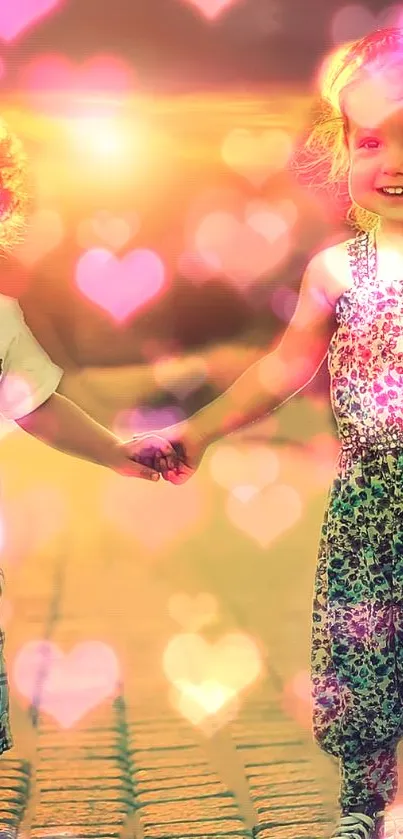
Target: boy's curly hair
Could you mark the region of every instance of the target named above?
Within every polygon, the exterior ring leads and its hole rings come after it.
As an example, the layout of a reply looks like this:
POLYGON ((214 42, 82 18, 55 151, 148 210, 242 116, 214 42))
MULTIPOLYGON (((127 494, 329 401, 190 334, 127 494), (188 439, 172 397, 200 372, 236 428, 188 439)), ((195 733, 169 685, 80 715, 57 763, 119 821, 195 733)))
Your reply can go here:
POLYGON ((321 82, 321 94, 314 104, 312 113, 313 127, 295 156, 292 166, 299 175, 308 174, 310 184, 315 184, 312 176, 317 175, 321 186, 330 188, 334 195, 345 203, 346 221, 355 228, 365 231, 371 231, 378 226, 379 216, 360 207, 351 200, 348 190, 349 157, 348 142, 348 119, 344 105, 345 97, 349 87, 368 75, 369 69, 381 69, 392 70, 399 68, 403 79, 403 28, 391 27, 377 30, 362 38, 344 45, 335 52, 329 61, 327 69, 321 82))
POLYGON ((31 205, 33 191, 31 177, 28 167, 27 158, 21 142, 17 136, 10 131, 4 121, 0 120, 0 254, 11 250, 13 246, 23 240, 27 217, 31 205))

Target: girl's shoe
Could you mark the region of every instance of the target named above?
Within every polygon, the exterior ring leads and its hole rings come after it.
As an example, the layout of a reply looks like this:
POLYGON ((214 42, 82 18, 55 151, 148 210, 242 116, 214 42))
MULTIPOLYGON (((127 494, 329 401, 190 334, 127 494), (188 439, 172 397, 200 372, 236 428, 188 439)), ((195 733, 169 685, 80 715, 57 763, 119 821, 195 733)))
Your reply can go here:
POLYGON ((350 811, 343 814, 336 832, 332 835, 331 839, 384 839, 385 812, 381 811, 377 812, 371 816, 365 813, 350 811))

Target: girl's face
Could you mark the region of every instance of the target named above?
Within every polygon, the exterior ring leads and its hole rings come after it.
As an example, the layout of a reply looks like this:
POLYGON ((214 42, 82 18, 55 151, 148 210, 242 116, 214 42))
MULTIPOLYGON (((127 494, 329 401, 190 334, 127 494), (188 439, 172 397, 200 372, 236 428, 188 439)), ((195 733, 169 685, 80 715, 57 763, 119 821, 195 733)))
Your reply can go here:
POLYGON ((352 200, 361 207, 378 215, 383 219, 393 221, 403 221, 403 108, 384 124, 368 128, 357 125, 351 127, 348 140, 350 161, 349 174, 349 190, 352 200), (384 189, 390 187, 401 188, 401 194, 387 194, 384 189))
POLYGON ((380 216, 382 227, 403 227, 403 92, 401 87, 398 96, 385 96, 385 87, 372 81, 371 85, 355 91, 355 103, 351 99, 349 112, 347 112, 349 161, 349 189, 352 200, 361 207, 380 216), (389 194, 384 190, 389 187, 401 188, 401 193, 389 194))

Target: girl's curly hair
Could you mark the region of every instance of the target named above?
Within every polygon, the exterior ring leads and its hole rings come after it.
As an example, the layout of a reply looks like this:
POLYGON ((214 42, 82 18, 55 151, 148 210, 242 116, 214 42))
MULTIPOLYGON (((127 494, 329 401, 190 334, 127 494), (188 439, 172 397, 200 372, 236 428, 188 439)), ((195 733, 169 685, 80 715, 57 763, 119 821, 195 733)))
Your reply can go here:
POLYGON ((26 226, 27 216, 31 206, 33 191, 31 177, 28 167, 27 158, 21 142, 17 136, 11 132, 5 123, 0 119, 0 253, 9 251, 23 239, 26 226))
POLYGON ((374 69, 391 70, 399 69, 403 79, 403 28, 391 27, 376 30, 363 38, 344 45, 338 49, 330 59, 321 84, 321 93, 319 99, 314 103, 312 116, 314 124, 301 148, 297 152, 292 165, 298 174, 308 174, 310 184, 315 183, 311 176, 317 174, 321 185, 329 188, 346 203, 346 221, 354 227, 364 231, 370 231, 378 226, 379 216, 360 207, 351 200, 348 191, 349 157, 348 142, 348 119, 345 107, 345 100, 348 89, 364 78, 374 69))

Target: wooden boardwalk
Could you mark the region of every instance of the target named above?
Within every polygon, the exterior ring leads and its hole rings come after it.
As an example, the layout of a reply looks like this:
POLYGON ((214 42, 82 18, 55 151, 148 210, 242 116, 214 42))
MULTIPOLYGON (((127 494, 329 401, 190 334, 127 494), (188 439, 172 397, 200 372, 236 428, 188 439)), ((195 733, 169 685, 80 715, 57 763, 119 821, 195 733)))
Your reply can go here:
MULTIPOLYGON (((308 702, 294 685, 303 685, 309 662, 310 607, 319 528, 325 499, 325 485, 304 491, 309 458, 297 482, 303 503, 300 520, 266 546, 234 526, 226 489, 213 480, 210 451, 197 475, 182 488, 132 481, 54 452, 17 430, 0 443, 3 497, 5 591, 1 608, 5 630, 15 748, 0 758, 0 839, 195 839, 257 836, 261 839, 321 839, 329 829, 338 790, 337 768, 311 742, 308 702), (226 704, 217 694, 217 668, 225 674, 232 650, 212 658, 214 674, 202 680, 197 637, 214 644, 227 633, 235 633, 234 646, 244 640, 259 660, 259 675, 244 688, 234 689, 226 704), (183 591, 194 597, 208 591, 218 605, 214 620, 196 598, 191 605, 171 599, 183 591)), ((284 458, 282 481, 303 466, 303 454, 292 452, 284 458)), ((251 665, 244 648, 236 648, 242 671, 251 665)), ((254 447, 251 433, 247 443, 230 441, 243 451, 254 447)))

